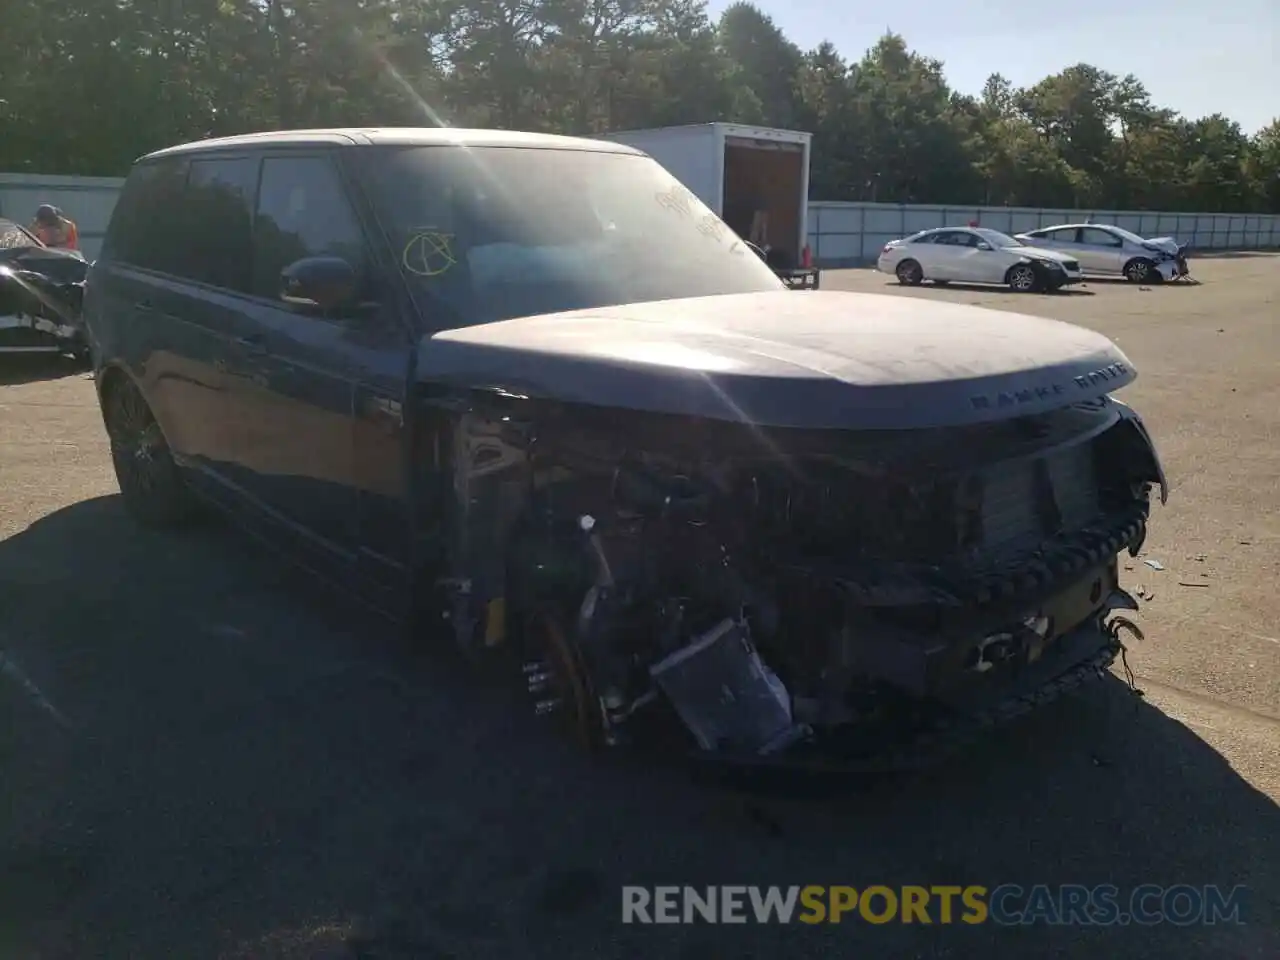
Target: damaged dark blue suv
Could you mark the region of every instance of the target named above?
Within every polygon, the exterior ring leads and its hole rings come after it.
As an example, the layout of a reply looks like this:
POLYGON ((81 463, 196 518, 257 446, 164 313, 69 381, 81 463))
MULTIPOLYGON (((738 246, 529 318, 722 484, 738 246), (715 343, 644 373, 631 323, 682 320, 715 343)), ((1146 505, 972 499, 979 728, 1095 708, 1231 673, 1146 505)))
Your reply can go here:
POLYGON ((123 499, 141 522, 177 524, 201 502, 222 508, 307 567, 438 642, 451 642, 529 690, 534 706, 591 743, 678 736, 697 756, 747 763, 854 763, 870 730, 905 736, 990 722, 1104 670, 1120 651, 1113 611, 1135 605, 1118 586, 1117 555, 1142 545, 1153 485, 1165 496, 1165 478, 1142 420, 1109 394, 1134 380, 1133 365, 1106 337, 1062 323, 957 305, 823 290, 792 293, 742 240, 651 158, 614 143, 493 131, 376 129, 273 133, 194 143, 150 154, 133 167, 88 282, 85 309, 101 406, 123 499))

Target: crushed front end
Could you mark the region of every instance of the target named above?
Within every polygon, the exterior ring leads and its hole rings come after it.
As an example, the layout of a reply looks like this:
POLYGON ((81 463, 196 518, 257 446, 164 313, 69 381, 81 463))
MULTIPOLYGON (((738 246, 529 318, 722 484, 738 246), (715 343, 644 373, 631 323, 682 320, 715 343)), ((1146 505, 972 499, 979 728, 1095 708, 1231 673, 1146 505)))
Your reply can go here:
POLYGON ((567 407, 482 415, 474 409, 455 421, 453 487, 465 509, 452 538, 452 567, 473 571, 466 590, 481 611, 499 596, 506 626, 489 625, 482 633, 515 641, 538 712, 562 716, 581 736, 606 742, 683 740, 703 757, 737 762, 854 765, 952 732, 985 728, 1107 669, 1121 649, 1111 614, 1137 607, 1118 585, 1117 555, 1137 552, 1145 538, 1151 486, 1168 493, 1158 459, 1143 424, 1129 408, 1105 397, 1042 415, 956 428, 866 432, 769 430, 704 420, 567 407))
POLYGON ((84 348, 81 314, 84 280, 87 270, 85 262, 77 257, 54 255, 40 248, 0 248, 0 353, 76 353, 84 348))

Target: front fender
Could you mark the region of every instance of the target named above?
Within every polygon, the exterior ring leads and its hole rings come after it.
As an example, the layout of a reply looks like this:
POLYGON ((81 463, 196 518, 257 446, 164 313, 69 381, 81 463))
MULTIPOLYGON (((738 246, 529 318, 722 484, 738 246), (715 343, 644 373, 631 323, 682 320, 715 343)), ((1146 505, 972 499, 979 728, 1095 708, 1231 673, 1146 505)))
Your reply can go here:
POLYGON ((1149 456, 1153 478, 1160 486, 1162 506, 1167 503, 1169 487, 1166 475, 1153 439, 1142 418, 1128 405, 1111 397, 1110 402, 1115 406, 1122 419, 1132 428, 1145 446, 1149 456))

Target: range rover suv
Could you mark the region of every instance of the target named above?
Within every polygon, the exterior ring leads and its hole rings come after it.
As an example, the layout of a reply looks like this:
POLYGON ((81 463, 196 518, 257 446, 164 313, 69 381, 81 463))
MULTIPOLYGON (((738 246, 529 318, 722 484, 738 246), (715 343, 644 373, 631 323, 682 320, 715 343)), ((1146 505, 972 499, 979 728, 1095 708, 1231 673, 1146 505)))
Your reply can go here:
POLYGON ((1164 474, 1141 418, 1110 394, 1135 379, 1133 364, 1107 338, 1072 325, 952 304, 825 290, 795 296, 741 240, 650 157, 615 143, 493 131, 362 129, 260 134, 181 145, 143 157, 133 166, 87 286, 86 314, 103 417, 124 502, 141 523, 178 524, 200 504, 220 507, 299 562, 437 643, 453 644, 529 693, 530 707, 592 745, 679 740, 700 758, 746 764, 852 764, 888 730, 917 739, 1003 717, 1106 670, 1121 648, 1114 610, 1136 607, 1118 583, 1117 554, 1142 545, 1153 487, 1166 494, 1164 474))

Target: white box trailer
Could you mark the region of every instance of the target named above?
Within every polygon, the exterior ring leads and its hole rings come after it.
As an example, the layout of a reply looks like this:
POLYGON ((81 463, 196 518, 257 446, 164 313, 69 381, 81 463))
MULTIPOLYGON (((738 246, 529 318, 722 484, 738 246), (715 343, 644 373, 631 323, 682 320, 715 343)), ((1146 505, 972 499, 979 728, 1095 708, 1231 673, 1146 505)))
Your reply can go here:
POLYGON ((656 160, 740 235, 766 250, 769 263, 792 285, 817 285, 818 271, 809 268, 807 217, 812 133, 720 122, 606 133, 597 137, 632 146, 656 160))

